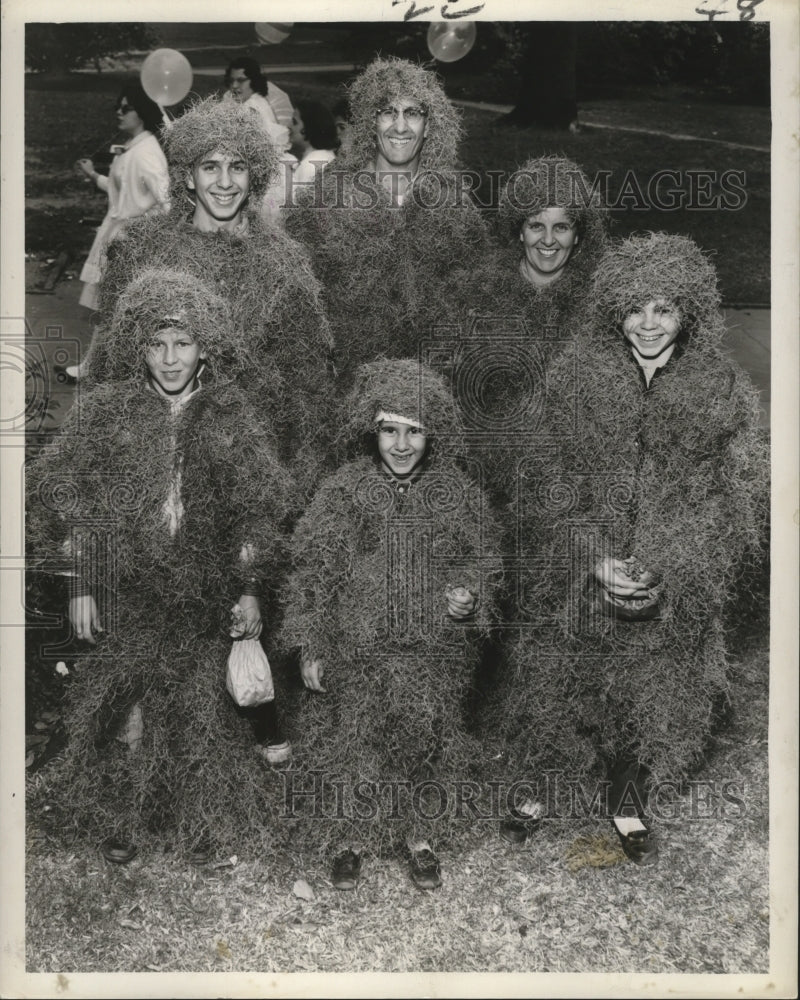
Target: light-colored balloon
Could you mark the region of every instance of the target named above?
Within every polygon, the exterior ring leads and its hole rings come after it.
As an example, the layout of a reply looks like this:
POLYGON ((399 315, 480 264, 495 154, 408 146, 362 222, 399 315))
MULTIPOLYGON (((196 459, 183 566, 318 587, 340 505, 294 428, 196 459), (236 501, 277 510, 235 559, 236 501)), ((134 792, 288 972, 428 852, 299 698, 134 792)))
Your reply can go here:
POLYGON ((142 86, 148 96, 162 107, 174 105, 184 99, 190 91, 193 78, 192 68, 187 58, 177 50, 164 48, 155 50, 147 56, 142 65, 140 76, 142 86))
POLYGON ((278 44, 286 39, 290 33, 294 22, 272 23, 260 22, 254 24, 256 34, 260 41, 269 44, 278 44))
POLYGON ((434 58, 442 62, 454 62, 464 57, 474 46, 477 34, 475 22, 469 21, 457 22, 434 22, 430 24, 427 35, 427 45, 434 58))

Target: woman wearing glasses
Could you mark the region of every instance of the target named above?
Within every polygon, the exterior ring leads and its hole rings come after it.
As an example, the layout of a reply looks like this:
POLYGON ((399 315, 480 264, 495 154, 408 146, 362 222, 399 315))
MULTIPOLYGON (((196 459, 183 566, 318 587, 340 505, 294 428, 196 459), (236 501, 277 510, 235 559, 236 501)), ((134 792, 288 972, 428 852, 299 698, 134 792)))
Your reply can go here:
MULTIPOLYGON (((116 105, 118 128, 128 138, 124 145, 112 147, 114 156, 108 176, 97 173, 91 158, 77 160, 76 168, 108 195, 108 211, 98 230, 91 249, 79 278, 84 284, 79 303, 94 313, 99 307, 98 290, 105 266, 107 247, 131 219, 155 212, 168 210, 169 183, 167 162, 157 138, 163 120, 161 109, 145 93, 140 83, 132 81, 123 87, 116 105)), ((65 368, 66 375, 74 380, 84 374, 82 364, 65 368)))

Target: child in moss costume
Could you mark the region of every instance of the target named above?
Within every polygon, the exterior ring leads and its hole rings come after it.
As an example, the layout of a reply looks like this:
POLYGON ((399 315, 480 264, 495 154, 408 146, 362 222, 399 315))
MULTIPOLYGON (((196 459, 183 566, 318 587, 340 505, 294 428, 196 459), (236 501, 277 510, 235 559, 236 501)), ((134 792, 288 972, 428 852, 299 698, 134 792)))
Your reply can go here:
MULTIPOLYGON (((328 420, 332 400, 331 336, 320 298, 320 290, 306 252, 281 229, 263 224, 258 208, 265 189, 278 170, 279 153, 253 111, 234 102, 210 98, 196 104, 171 125, 165 136, 172 205, 170 215, 139 220, 113 248, 101 288, 101 314, 108 324, 122 290, 141 267, 179 268, 207 282, 228 302, 235 330, 252 361, 240 386, 276 433, 281 455, 296 480, 298 509, 312 492, 325 469, 331 430, 328 420), (275 368, 282 382, 275 384, 275 368)), ((89 372, 94 381, 104 381, 108 376, 102 340, 91 354, 89 372)))
POLYGON ((457 147, 461 132, 458 115, 435 74, 403 59, 387 58, 373 61, 349 88, 351 112, 350 145, 325 172, 315 191, 295 197, 295 206, 286 210, 286 230, 307 247, 325 291, 325 305, 334 333, 336 366, 340 384, 349 388, 357 366, 378 356, 419 357, 419 340, 431 337, 435 323, 452 322, 466 291, 464 282, 453 282, 453 270, 481 260, 489 251, 489 229, 467 194, 468 186, 457 172, 457 147))
POLYGON ((437 845, 460 824, 453 802, 453 784, 469 776, 478 754, 466 728, 465 709, 480 651, 478 641, 492 619, 498 579, 496 527, 480 490, 457 464, 460 435, 457 412, 442 379, 413 360, 381 360, 362 366, 343 410, 343 440, 357 456, 324 482, 296 529, 293 544, 294 570, 285 593, 284 643, 302 650, 302 677, 307 688, 294 715, 294 744, 300 779, 318 778, 312 812, 298 835, 318 850, 346 846, 334 860, 333 881, 338 888, 353 888, 358 879, 361 850, 395 849, 404 841, 411 854, 411 876, 421 889, 440 885, 437 845), (323 796, 338 795, 341 817, 324 809, 323 796))
MULTIPOLYGON (((524 592, 533 613, 510 653, 510 666, 486 723, 506 753, 509 776, 534 781, 541 793, 543 772, 556 768, 564 779, 608 779, 608 810, 627 856, 641 865, 657 859, 656 840, 643 815, 649 789, 662 780, 679 781, 699 762, 729 682, 722 613, 735 595, 743 565, 760 551, 768 506, 766 447, 758 429, 758 397, 747 378, 722 350, 723 325, 714 269, 689 238, 658 233, 628 239, 604 253, 592 282, 593 312, 577 339, 553 366, 543 431, 552 446, 524 452, 516 511, 524 555, 531 562, 524 592)), ((507 840, 520 841, 541 813, 543 802, 532 793, 500 829, 507 840)))
POLYGON ((256 639, 262 630, 260 590, 272 582, 282 549, 288 490, 287 476, 276 458, 273 436, 236 387, 252 362, 233 329, 227 304, 195 277, 178 271, 146 270, 121 295, 104 345, 109 380, 81 395, 54 442, 31 467, 28 479, 29 539, 33 554, 50 562, 60 557, 75 576, 69 612, 75 635, 94 647, 76 666, 65 717, 69 740, 65 758, 52 768, 49 794, 58 804, 66 826, 103 840, 106 860, 127 863, 141 844, 170 845, 200 861, 213 849, 263 849, 276 839, 270 820, 269 774, 253 752, 252 735, 225 690, 226 662, 231 646, 232 607, 240 605, 240 635, 256 639))

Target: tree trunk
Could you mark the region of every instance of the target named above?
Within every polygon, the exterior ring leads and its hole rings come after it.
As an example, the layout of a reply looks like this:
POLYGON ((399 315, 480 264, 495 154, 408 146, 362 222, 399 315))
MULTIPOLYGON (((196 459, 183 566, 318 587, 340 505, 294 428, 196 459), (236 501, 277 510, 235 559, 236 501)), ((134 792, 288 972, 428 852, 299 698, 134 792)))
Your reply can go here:
POLYGON ((577 49, 577 31, 575 23, 547 22, 529 22, 520 26, 523 38, 522 64, 520 70, 520 87, 515 108, 504 118, 509 124, 567 130, 577 117, 576 61, 577 49))

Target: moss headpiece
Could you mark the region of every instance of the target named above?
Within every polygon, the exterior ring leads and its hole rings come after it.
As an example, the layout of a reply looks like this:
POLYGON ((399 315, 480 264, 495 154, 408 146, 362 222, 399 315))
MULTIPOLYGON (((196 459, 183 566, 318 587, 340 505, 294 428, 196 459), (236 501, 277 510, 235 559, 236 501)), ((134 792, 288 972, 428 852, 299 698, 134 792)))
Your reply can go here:
POLYGON ((250 108, 235 101, 211 97, 195 104, 165 130, 165 148, 169 166, 171 194, 176 203, 180 194, 183 205, 191 205, 191 193, 186 186, 186 178, 199 158, 217 150, 246 159, 249 166, 251 203, 260 200, 269 184, 278 171, 279 153, 263 126, 259 115, 250 108))
POLYGON ((248 363, 240 339, 235 336, 228 304, 202 282, 186 272, 149 268, 139 272, 120 294, 105 342, 108 366, 107 381, 120 381, 142 378, 148 349, 157 331, 168 326, 187 329, 206 353, 206 361, 221 378, 233 378, 248 363))
POLYGON ((516 239, 525 220, 549 207, 563 207, 581 236, 602 239, 606 228, 606 211, 600 191, 593 188, 592 183, 577 164, 565 157, 549 155, 529 160, 517 168, 501 191, 498 208, 498 227, 504 238, 516 239))
POLYGON ((429 438, 437 440, 437 455, 461 452, 461 423, 453 397, 442 378, 425 366, 413 360, 399 359, 380 359, 358 367, 352 390, 343 403, 342 443, 349 447, 363 445, 365 439, 377 430, 376 416, 382 411, 400 415, 423 426, 429 438))
POLYGON ((662 298, 678 307, 682 315, 682 328, 689 337, 699 325, 721 331, 720 297, 715 269, 695 243, 688 237, 663 233, 649 233, 628 238, 605 252, 598 264, 593 280, 592 301, 604 328, 618 331, 623 320, 634 308, 640 308, 651 300, 662 298))
POLYGON ((428 132, 421 151, 420 170, 452 170, 456 164, 458 143, 462 134, 458 112, 448 99, 436 74, 406 60, 392 57, 376 59, 351 85, 348 92, 352 114, 351 133, 352 143, 343 165, 351 169, 363 168, 375 158, 376 113, 388 102, 402 98, 416 102, 427 111, 428 132))

